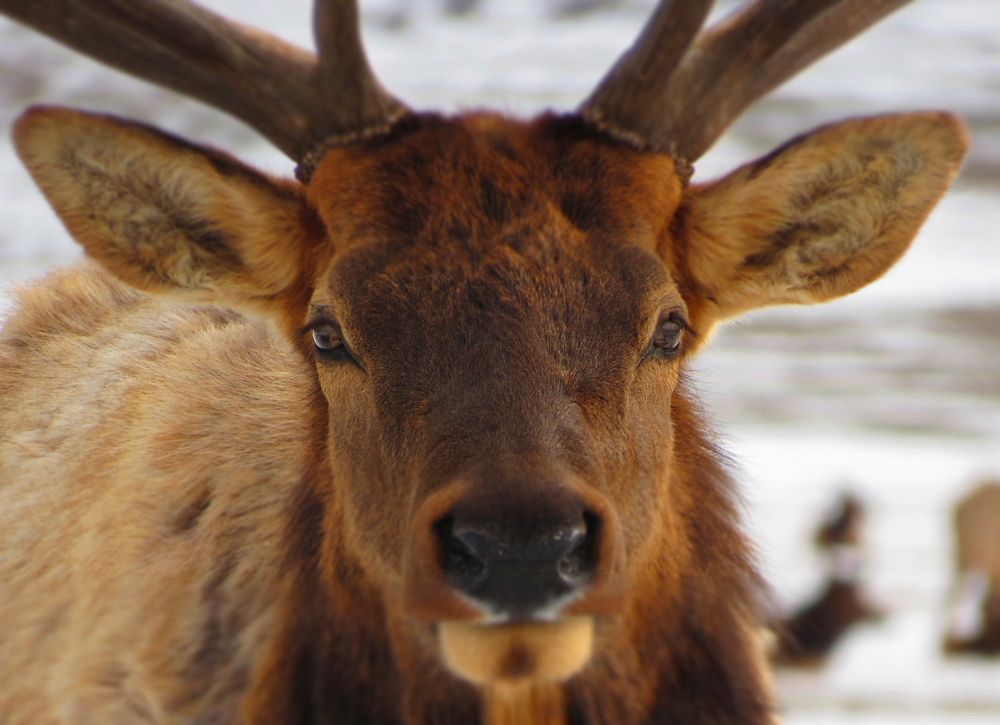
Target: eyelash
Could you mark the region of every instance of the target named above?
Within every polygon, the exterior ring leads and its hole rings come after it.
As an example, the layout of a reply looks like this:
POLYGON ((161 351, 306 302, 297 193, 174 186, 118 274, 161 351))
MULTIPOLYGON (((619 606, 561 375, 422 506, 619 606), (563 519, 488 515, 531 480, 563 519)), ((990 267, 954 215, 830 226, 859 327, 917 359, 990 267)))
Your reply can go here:
POLYGON ((659 321, 645 357, 655 357, 666 360, 676 360, 683 352, 685 335, 697 335, 686 320, 680 313, 675 311, 659 321), (657 344, 657 338, 662 327, 669 323, 677 326, 677 339, 676 344, 670 347, 663 347, 657 344))
POLYGON ((301 331, 301 335, 309 335, 317 357, 325 362, 350 362, 360 366, 343 337, 340 326, 336 323, 325 319, 318 319, 306 325, 301 331), (318 345, 316 338, 317 332, 326 327, 335 329, 338 344, 334 347, 323 348, 318 345))
MULTIPOLYGON (((350 362, 361 367, 344 339, 339 325, 329 320, 319 319, 309 323, 301 329, 300 334, 310 336, 316 356, 326 362, 350 362), (316 342, 316 332, 325 327, 336 329, 339 345, 328 349, 322 348, 316 342)), ((683 338, 684 334, 698 336, 683 316, 676 312, 672 312, 657 324, 657 328, 644 358, 656 357, 667 360, 675 360, 683 353, 683 338), (678 341, 676 347, 664 348, 656 345, 656 334, 662 325, 671 323, 679 326, 678 341)))

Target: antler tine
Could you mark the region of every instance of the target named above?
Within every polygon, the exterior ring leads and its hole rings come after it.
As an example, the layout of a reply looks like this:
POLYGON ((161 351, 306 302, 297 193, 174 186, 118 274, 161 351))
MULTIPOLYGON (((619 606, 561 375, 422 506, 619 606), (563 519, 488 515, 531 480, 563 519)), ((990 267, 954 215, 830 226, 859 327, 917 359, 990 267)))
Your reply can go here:
POLYGON ((385 131, 407 110, 404 104, 383 89, 372 71, 363 47, 360 28, 360 16, 356 0, 316 0, 314 7, 314 32, 318 57, 318 73, 325 118, 329 122, 330 135, 344 134, 358 138, 376 135, 385 131))
POLYGON ((270 37, 236 25, 215 14, 185 0, 153 0, 145 2, 130 0, 108 0, 99 3, 63 2, 56 0, 0 0, 2 12, 106 64, 198 99, 238 117, 260 131, 286 153, 294 157, 304 148, 303 136, 311 121, 300 112, 311 95, 310 78, 314 61, 308 53, 270 37))
POLYGON ((676 152, 690 161, 699 158, 725 130, 752 102, 766 94, 824 55, 845 43, 882 18, 912 0, 756 0, 703 33, 677 72, 671 94, 677 115, 669 132, 676 152))
MULTIPOLYGON (((663 0, 634 48, 627 53, 581 109, 584 116, 603 128, 642 147, 668 152, 687 162, 699 158, 746 107, 831 50, 844 43, 886 15, 912 0, 754 0, 702 33, 692 42, 685 40, 679 64, 677 39, 659 37, 675 31, 656 17, 667 15, 668 7, 682 3, 663 0), (661 54, 665 61, 655 64, 665 75, 659 79, 642 79, 640 72, 617 73, 618 67, 630 63, 629 56, 639 53, 645 55, 661 54)), ((707 3, 698 2, 697 11, 703 19, 707 3)), ((683 16, 691 25, 696 21, 677 11, 678 20, 683 16)))
MULTIPOLYGON (((92 3, 62 0, 0 0, 1 12, 106 64, 195 98, 239 118, 264 135, 291 158, 302 161, 331 137, 352 141, 386 129, 406 108, 379 87, 363 55, 355 0, 318 0, 316 11, 317 35, 320 39, 321 63, 310 53, 263 32, 230 21, 188 0, 104 0, 92 3)), ((308 162, 300 173, 308 176, 308 162)))
POLYGON ((699 31, 712 7, 713 0, 661 0, 634 44, 619 59, 579 109, 584 118, 610 134, 640 147, 655 146, 656 129, 670 110, 667 106, 673 73, 699 31))

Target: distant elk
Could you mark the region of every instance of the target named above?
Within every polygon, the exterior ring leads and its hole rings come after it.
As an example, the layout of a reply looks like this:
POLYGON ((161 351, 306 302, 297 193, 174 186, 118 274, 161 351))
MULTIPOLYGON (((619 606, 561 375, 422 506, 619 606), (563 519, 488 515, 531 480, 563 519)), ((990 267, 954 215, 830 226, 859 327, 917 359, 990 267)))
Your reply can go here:
POLYGON ((865 506, 857 496, 844 492, 831 513, 817 529, 813 542, 824 556, 824 580, 816 596, 773 624, 776 639, 771 661, 779 665, 791 667, 814 667, 821 666, 837 645, 855 625, 879 620, 882 616, 882 610, 871 602, 865 589, 863 574, 866 562, 867 518, 865 506))
POLYGON ((984 482, 960 500, 955 507, 953 520, 956 546, 954 596, 954 620, 944 642, 945 653, 952 654, 1000 655, 1000 480, 984 482))
POLYGON ((365 58, 353 1, 319 0, 315 6, 316 56, 180 0, 0 0, 2 11, 99 59, 217 106, 252 125, 298 162, 297 181, 273 179, 223 154, 134 122, 59 108, 29 109, 14 128, 16 149, 57 214, 93 261, 23 290, 0 338, 0 722, 473 723, 765 723, 774 716, 761 647, 760 592, 727 467, 698 409, 687 371, 691 359, 718 322, 763 305, 822 302, 852 292, 879 276, 899 258, 955 174, 967 145, 961 122, 939 111, 858 119, 818 129, 712 183, 691 184, 692 164, 750 102, 897 7, 903 0, 761 0, 699 33, 710 9, 709 0, 662 1, 640 36, 575 113, 520 121, 482 111, 449 117, 414 111, 380 87, 365 58))

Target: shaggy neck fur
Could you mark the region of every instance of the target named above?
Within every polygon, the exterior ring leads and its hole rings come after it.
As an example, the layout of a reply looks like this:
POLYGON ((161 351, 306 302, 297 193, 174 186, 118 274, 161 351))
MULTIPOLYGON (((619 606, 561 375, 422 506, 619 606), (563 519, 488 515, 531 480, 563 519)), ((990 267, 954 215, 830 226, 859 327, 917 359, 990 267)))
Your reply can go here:
POLYGON ((436 655, 433 634, 427 626, 411 624, 374 585, 337 532, 343 531, 336 503, 313 493, 328 488, 304 484, 289 519, 290 560, 295 564, 287 584, 279 626, 270 655, 258 671, 255 693, 244 710, 250 722, 339 723, 536 723, 540 725, 602 722, 678 724, 767 723, 771 712, 755 638, 758 581, 738 526, 731 481, 713 445, 699 432, 704 426, 686 396, 679 391, 673 404, 678 441, 670 498, 672 525, 680 527, 692 561, 681 572, 674 569, 672 553, 663 546, 648 569, 654 574, 640 586, 627 614, 599 622, 597 651, 591 664, 563 686, 494 688, 484 693, 447 672, 436 655))

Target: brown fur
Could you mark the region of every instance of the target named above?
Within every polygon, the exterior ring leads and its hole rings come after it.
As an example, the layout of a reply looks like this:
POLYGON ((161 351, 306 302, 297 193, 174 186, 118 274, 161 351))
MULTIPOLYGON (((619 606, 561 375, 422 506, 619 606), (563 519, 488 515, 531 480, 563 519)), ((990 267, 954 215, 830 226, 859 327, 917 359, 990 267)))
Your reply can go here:
POLYGON ((778 641, 771 660, 776 664, 788 667, 819 667, 849 631, 857 625, 882 619, 882 612, 870 604, 861 584, 856 581, 831 578, 826 581, 821 591, 810 601, 800 607, 786 619, 775 625, 778 641))
POLYGON ((950 632, 944 638, 944 650, 950 654, 1000 655, 1000 481, 992 480, 983 482, 961 499, 955 506, 953 520, 956 547, 955 570, 955 594, 968 596, 971 592, 960 592, 961 585, 968 585, 970 577, 979 577, 983 591, 977 592, 979 601, 971 602, 977 611, 978 625, 974 631, 950 632))
POLYGON ((833 509, 815 530, 814 543, 826 559, 825 576, 822 588, 812 599, 796 608, 794 612, 778 620, 772 625, 776 640, 771 659, 775 664, 792 667, 816 667, 822 665, 839 642, 857 625, 880 620, 884 615, 882 610, 871 602, 863 579, 867 562, 866 547, 866 508, 854 494, 843 493, 833 509))
POLYGON ((5 722, 88 721, 466 723, 479 719, 545 723, 764 723, 772 708, 758 640, 757 579, 738 520, 734 487, 687 383, 687 362, 716 321, 755 304, 822 299, 857 288, 892 264, 954 172, 964 145, 955 121, 932 114, 845 123, 715 184, 685 188, 672 157, 623 148, 572 118, 545 117, 527 124, 487 115, 411 118, 393 137, 329 152, 307 189, 273 180, 136 124, 67 111, 39 109, 17 126, 18 150, 56 210, 88 253, 119 278, 160 298, 127 289, 95 266, 61 273, 24 292, 0 344, 0 523, 6 556, 0 562, 0 715, 5 722), (446 669, 433 621, 414 615, 405 583, 416 568, 414 520, 424 502, 456 485, 495 485, 507 496, 555 475, 609 502, 622 539, 607 579, 620 582, 621 595, 575 606, 595 623, 594 652, 584 668, 560 685, 533 685, 531 641, 513 669, 527 677, 480 690, 446 669), (317 314, 336 316, 359 363, 320 361, 301 327, 317 314), (678 360, 649 357, 649 341, 664 310, 686 316, 691 329, 678 360), (864 233, 838 233, 854 217, 825 211, 843 193, 870 207, 864 233), (272 323, 181 301, 227 305, 272 323), (802 200, 804 167, 818 180, 802 200))

